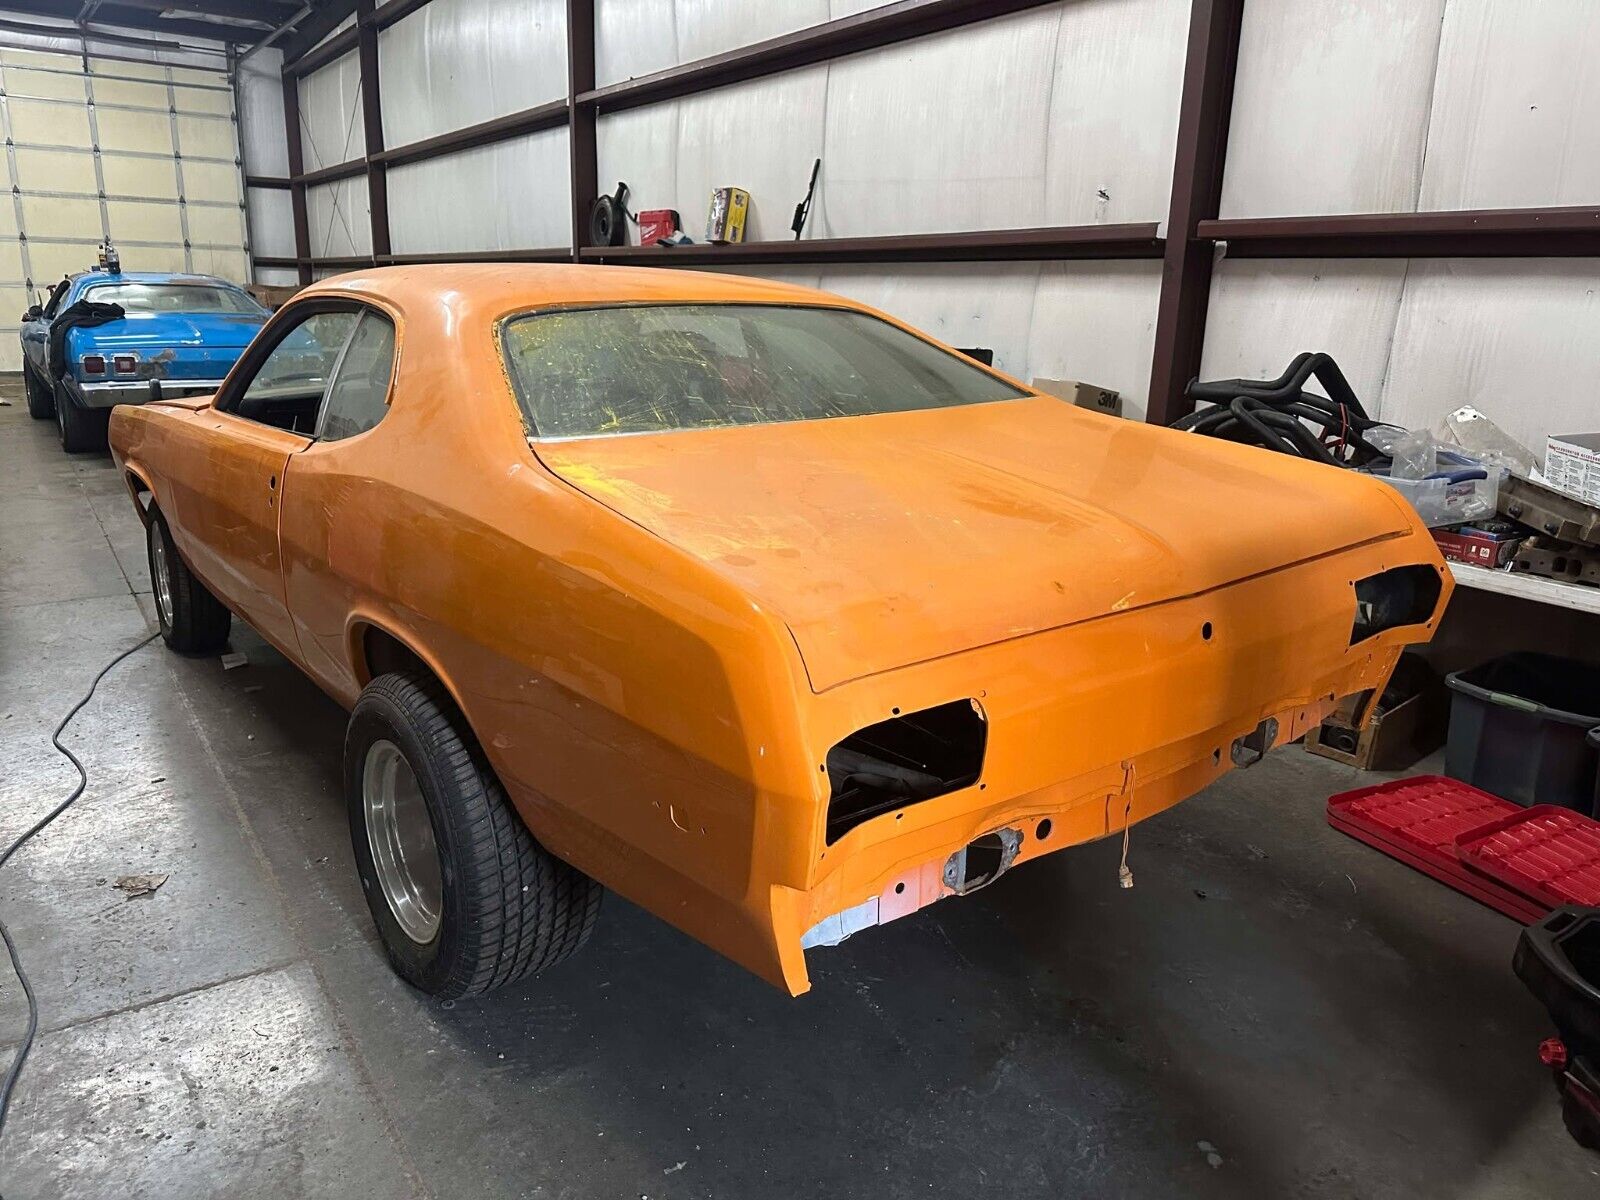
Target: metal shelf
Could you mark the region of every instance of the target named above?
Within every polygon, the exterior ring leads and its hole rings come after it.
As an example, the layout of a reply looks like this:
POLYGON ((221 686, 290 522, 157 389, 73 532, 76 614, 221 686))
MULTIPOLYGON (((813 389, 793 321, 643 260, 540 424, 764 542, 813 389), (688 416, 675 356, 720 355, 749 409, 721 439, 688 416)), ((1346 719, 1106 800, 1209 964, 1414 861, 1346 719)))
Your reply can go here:
POLYGON ((1289 257, 1499 257, 1600 255, 1600 207, 1560 207, 1552 208, 1475 210, 1208 220, 1197 222, 1199 238, 1228 242, 1228 257, 1280 258, 1289 257))
POLYGON ((1524 573, 1481 567, 1450 561, 1448 565, 1457 583, 1464 587, 1516 597, 1575 611, 1600 614, 1600 588, 1568 583, 1524 573))
POLYGON ((1004 261, 1076 258, 1161 258, 1163 244, 1155 222, 1108 225, 1050 227, 953 233, 753 242, 724 245, 586 247, 579 251, 582 261, 670 267, 721 264, 802 264, 908 262, 1004 261))

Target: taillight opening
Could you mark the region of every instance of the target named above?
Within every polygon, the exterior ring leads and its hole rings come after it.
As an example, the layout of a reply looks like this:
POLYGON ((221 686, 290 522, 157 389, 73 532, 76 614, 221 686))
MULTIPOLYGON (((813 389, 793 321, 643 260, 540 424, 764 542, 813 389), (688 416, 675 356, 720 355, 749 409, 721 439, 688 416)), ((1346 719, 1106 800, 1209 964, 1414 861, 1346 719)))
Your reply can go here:
POLYGON ((81 360, 83 372, 89 375, 104 375, 106 368, 106 361, 103 355, 84 355, 81 360))
POLYGON ((825 766, 831 785, 825 838, 830 846, 852 828, 897 809, 973 785, 982 773, 987 735, 987 720, 975 700, 964 699, 892 718, 850 734, 829 750, 825 766))
POLYGON ((136 356, 129 354, 127 355, 114 355, 113 360, 114 373, 121 375, 131 375, 136 372, 138 360, 136 356))
POLYGON ((1388 629, 1424 623, 1430 619, 1437 605, 1442 585, 1437 570, 1424 564, 1391 569, 1355 582, 1356 611, 1350 640, 1353 645, 1388 629))

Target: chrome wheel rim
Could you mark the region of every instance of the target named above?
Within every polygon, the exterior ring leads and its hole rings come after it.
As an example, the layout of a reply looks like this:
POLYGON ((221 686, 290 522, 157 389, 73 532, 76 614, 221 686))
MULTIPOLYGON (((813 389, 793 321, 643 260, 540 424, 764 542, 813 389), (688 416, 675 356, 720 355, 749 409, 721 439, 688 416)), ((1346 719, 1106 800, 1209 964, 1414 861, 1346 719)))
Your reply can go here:
POLYGON ((152 585, 161 620, 170 629, 173 623, 173 606, 171 574, 165 538, 158 524, 152 521, 150 528, 152 571, 152 585))
POLYGON ((365 822, 378 884, 392 915, 408 938, 420 945, 431 941, 439 929, 442 907, 442 876, 431 820, 414 773, 397 746, 384 739, 370 745, 364 763, 362 781, 365 822))

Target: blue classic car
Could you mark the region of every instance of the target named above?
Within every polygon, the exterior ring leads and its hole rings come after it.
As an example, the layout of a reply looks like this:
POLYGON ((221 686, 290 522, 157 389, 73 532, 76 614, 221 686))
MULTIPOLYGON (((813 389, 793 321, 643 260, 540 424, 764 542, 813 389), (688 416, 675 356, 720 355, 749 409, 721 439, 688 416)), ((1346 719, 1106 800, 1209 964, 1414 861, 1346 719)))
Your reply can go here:
POLYGON ((113 251, 97 269, 62 279, 43 306, 35 305, 24 314, 21 334, 29 414, 42 420, 56 415, 63 448, 71 452, 104 449, 110 409, 116 404, 139 403, 158 396, 186 396, 213 392, 268 317, 267 311, 238 286, 211 276, 120 271, 113 251))

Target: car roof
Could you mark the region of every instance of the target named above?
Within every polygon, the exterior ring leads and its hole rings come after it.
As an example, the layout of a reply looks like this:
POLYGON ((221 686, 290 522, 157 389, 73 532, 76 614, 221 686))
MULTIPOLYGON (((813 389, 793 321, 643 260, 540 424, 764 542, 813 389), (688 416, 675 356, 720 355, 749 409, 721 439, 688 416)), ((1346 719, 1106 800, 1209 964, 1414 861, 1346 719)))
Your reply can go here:
POLYGON ((301 297, 319 294, 367 294, 413 312, 442 304, 451 309, 471 308, 480 312, 505 312, 581 304, 652 303, 753 303, 821 305, 862 309, 852 301, 810 288, 759 278, 678 269, 565 264, 500 263, 410 265, 372 268, 322 279, 300 292, 301 297))
POLYGON ((219 286, 242 291, 238 285, 217 277, 190 273, 152 272, 122 272, 114 274, 98 270, 92 270, 73 276, 73 283, 79 287, 92 283, 127 283, 178 284, 219 286))

